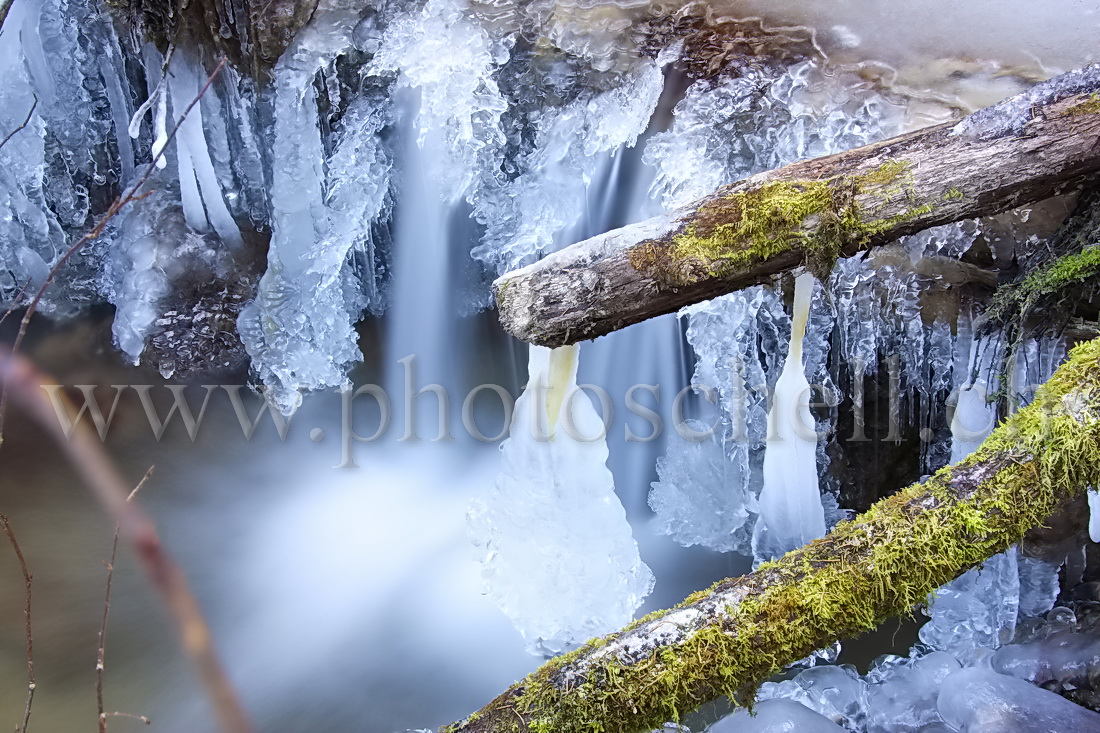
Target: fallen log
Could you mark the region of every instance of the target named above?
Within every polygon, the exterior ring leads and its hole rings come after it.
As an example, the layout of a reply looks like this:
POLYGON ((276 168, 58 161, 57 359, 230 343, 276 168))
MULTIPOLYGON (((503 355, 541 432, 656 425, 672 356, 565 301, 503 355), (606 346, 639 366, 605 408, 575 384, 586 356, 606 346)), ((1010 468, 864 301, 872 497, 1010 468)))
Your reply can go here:
POLYGON ((840 523, 829 535, 741 577, 724 581, 690 597, 674 609, 654 613, 620 632, 589 642, 577 651, 551 661, 468 718, 444 729, 447 733, 572 732, 632 733, 654 729, 721 695, 750 701, 757 686, 776 671, 831 643, 872 628, 888 617, 909 612, 934 589, 1016 542, 1065 503, 1100 481, 1100 339, 1080 345, 1029 405, 1003 422, 972 456, 880 502, 854 520, 840 523))
POLYGON ((937 225, 996 213, 1044 199, 1076 186, 1100 168, 1100 64, 1054 78, 956 124, 939 125, 831 156, 804 161, 734 183, 683 209, 574 244, 527 267, 502 275, 494 284, 500 319, 506 330, 521 340, 552 347, 584 341, 683 307, 768 280, 772 275, 804 264, 823 272, 837 259, 937 225))

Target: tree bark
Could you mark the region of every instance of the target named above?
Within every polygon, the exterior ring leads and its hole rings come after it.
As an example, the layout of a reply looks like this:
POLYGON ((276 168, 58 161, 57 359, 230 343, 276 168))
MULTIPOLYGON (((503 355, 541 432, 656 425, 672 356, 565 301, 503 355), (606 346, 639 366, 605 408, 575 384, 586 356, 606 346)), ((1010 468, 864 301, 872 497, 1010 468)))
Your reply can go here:
POLYGON ((1091 485, 1100 485, 1100 339, 1079 346, 1030 405, 1003 422, 973 456, 883 500, 851 522, 843 522, 830 534, 743 577, 722 581, 671 610, 658 612, 617 633, 592 641, 572 654, 552 660, 467 719, 443 729, 449 733, 486 733, 528 731, 628 733, 653 729, 722 694, 748 701, 760 683, 778 670, 837 640, 869 630, 890 616, 911 612, 932 590, 1007 547, 1091 485))
POLYGON ((678 211, 577 243, 524 268, 503 275, 493 284, 504 329, 524 341, 555 347, 596 337, 685 306, 762 282, 778 273, 804 264, 823 271, 836 259, 934 226, 1000 212, 1065 192, 1100 169, 1100 66, 1096 65, 1058 77, 956 123, 939 125, 832 156, 800 162, 723 187, 711 195, 678 211))

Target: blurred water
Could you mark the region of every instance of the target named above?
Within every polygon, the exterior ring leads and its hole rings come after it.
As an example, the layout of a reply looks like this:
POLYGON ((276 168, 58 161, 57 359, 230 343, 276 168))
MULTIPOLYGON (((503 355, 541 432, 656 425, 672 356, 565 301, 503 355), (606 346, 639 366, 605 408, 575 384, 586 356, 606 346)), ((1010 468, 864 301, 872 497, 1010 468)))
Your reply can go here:
MULTIPOLYGON (((143 496, 209 615, 224 661, 261 731, 389 731, 438 726, 474 711, 540 662, 484 590, 466 530, 466 510, 499 470, 498 443, 475 440, 462 423, 463 400, 476 385, 497 384, 515 396, 525 378, 526 348, 505 336, 485 306, 490 276, 544 252, 654 214, 677 196, 690 197, 758 169, 882 137, 903 127, 900 113, 861 72, 835 75, 814 59, 783 67, 770 62, 733 80, 697 82, 670 136, 671 110, 684 96, 686 81, 639 51, 629 31, 649 3, 471 3, 481 17, 457 0, 432 0, 421 7, 391 7, 377 29, 340 2, 328 2, 279 65, 273 100, 249 99, 232 73, 201 105, 205 131, 192 129, 186 147, 207 169, 208 189, 183 191, 170 177, 184 168, 174 151, 164 191, 182 233, 148 245, 172 261, 207 195, 243 222, 272 227, 274 238, 257 304, 240 320, 260 378, 292 395, 294 385, 338 385, 351 362, 350 389, 381 384, 393 399, 386 436, 367 443, 387 412, 368 392, 351 399, 331 390, 308 395, 282 440, 267 417, 247 440, 224 392, 217 392, 194 442, 177 422, 156 442, 133 392, 125 396, 106 446, 135 483, 152 463, 158 468, 143 496), (438 394, 420 390, 436 383, 449 393, 448 440, 436 440, 438 394), (354 85, 337 57, 363 62, 354 85), (414 414, 420 440, 400 440, 414 414)), ((16 241, 20 276, 0 283, 6 294, 22 279, 40 276, 64 225, 78 229, 88 214, 84 183, 65 162, 86 159, 100 182, 126 175, 151 143, 150 129, 110 161, 105 133, 133 111, 119 94, 125 70, 89 62, 88 48, 110 48, 112 63, 135 50, 98 24, 95 3, 78 0, 17 0, 13 13, 24 35, 0 35, 0 61, 10 70, 0 121, 17 121, 33 92, 54 80, 34 56, 37 76, 26 73, 19 54, 41 53, 40 30, 68 83, 96 94, 75 113, 52 95, 47 114, 5 150, 1 168, 26 194, 4 210, 21 211, 20 228, 50 236, 16 241), (45 163, 58 139, 70 146, 45 163), (54 25, 31 22, 43 8, 54 25), (88 122, 96 135, 72 132, 88 122)), ((35 575, 36 705, 32 725, 39 730, 82 730, 93 725, 95 648, 112 527, 46 440, 13 414, 0 461, 0 492, 35 575)), ((696 365, 680 319, 668 315, 600 339, 582 350, 579 382, 597 385, 612 397, 607 460, 645 563, 655 572, 656 589, 639 612, 671 605, 714 580, 747 570, 749 559, 678 544, 660 532, 645 501, 669 432, 649 441, 650 425, 624 409, 631 385, 660 386, 633 396, 665 417, 696 365)), ((150 716, 159 732, 210 730, 209 711, 156 598, 124 548, 118 569, 107 648, 107 707, 150 716)), ((150 368, 125 366, 110 345, 110 326, 98 311, 60 326, 36 322, 28 352, 63 385, 163 384, 150 368)), ((57 293, 57 307, 101 301, 142 306, 130 350, 137 352, 164 303, 124 279, 139 267, 125 227, 107 232, 101 253, 57 293)), ((22 600, 14 558, 0 550, 0 721, 17 719, 23 704, 22 600)), ((471 411, 483 435, 498 434, 505 414, 487 391, 471 411)), ((890 334, 922 362, 919 312, 890 334)), ((870 267, 857 262, 862 307, 872 308, 870 267)), ((749 350, 774 367, 771 344, 753 330, 749 350)), ((973 88, 943 94, 953 104, 1000 71, 975 72, 973 88)), ((691 397, 691 415, 710 421, 716 410, 691 397)), ((819 317, 815 343, 824 351, 832 321, 819 317)), ((845 324, 852 334, 866 318, 853 307, 845 324)), ((158 52, 144 48, 150 69, 160 67, 158 52)), ((245 393, 250 416, 261 400, 245 393)), ((183 55, 174 64, 194 76, 183 55)), ((138 724, 118 718, 111 730, 138 724)), ((935 74, 957 78, 949 64, 935 74)))
MULTIPOLYGON (((383 319, 369 319, 359 331, 367 363, 353 373, 353 385, 382 384, 393 397, 392 420, 384 438, 368 443, 341 440, 346 403, 336 391, 311 394, 294 417, 284 442, 266 414, 251 441, 246 440, 225 393, 215 393, 194 444, 177 423, 154 442, 134 394, 125 395, 106 445, 135 480, 153 463, 158 467, 142 498, 157 518, 169 550, 181 561, 210 618, 224 661, 262 731, 393 730, 441 725, 475 710, 541 661, 525 652, 522 638, 486 595, 466 532, 465 514, 471 498, 490 486, 499 467, 498 444, 474 440, 461 425, 461 400, 476 384, 499 384, 518 395, 525 349, 503 335, 492 313, 462 318, 457 307, 466 286, 458 261, 472 233, 461 225, 464 204, 442 202, 423 163, 434 155, 431 135, 422 148, 412 140, 403 153, 401 193, 396 213, 392 306, 383 319), (406 368, 398 360, 411 355, 413 392, 436 382, 451 395, 449 427, 455 440, 437 442, 437 395, 414 398, 418 441, 405 441, 406 368)), ((16 420, 11 426, 2 475, 14 526, 27 538, 28 558, 36 574, 36 642, 40 678, 34 721, 44 729, 76 729, 94 719, 95 636, 112 527, 55 459, 55 449, 16 420)), ((623 394, 631 384, 660 384, 660 403, 639 392, 637 399, 667 414, 672 396, 686 384, 687 354, 678 321, 670 316, 600 340, 584 351, 581 380, 606 388, 619 409, 609 433, 612 468, 645 562, 656 570, 657 588, 642 611, 674 604, 688 593, 744 568, 746 561, 695 548, 683 549, 651 528, 645 499, 663 441, 627 442, 623 394)), ((160 731, 208 730, 209 712, 160 608, 124 549, 117 576, 107 651, 107 707, 148 715, 160 731)), ((623 149, 607 156, 585 192, 586 217, 560 244, 636 220, 647 214, 650 170, 640 163, 640 150, 623 149)), ((88 332, 72 325, 40 338, 35 354, 64 383, 163 383, 157 374, 123 365, 113 353, 88 353, 88 332)), ((2 628, 0 711, 20 708, 20 626, 6 622, 2 628)), ((380 408, 370 394, 350 399, 351 429, 367 437, 379 428, 380 408)), ((490 393, 476 402, 476 423, 486 436, 500 432, 503 415, 490 393)), ((22 598, 9 591, 0 602, 5 618, 18 618, 22 598)), ((651 427, 634 416, 634 434, 649 437, 651 427)), ((245 391, 248 415, 254 416, 262 403, 245 391)), ((0 552, 4 578, 15 572, 8 556, 0 552)), ((188 393, 196 407, 203 391, 196 385, 188 393)), ((111 729, 136 723, 119 719, 111 729)))

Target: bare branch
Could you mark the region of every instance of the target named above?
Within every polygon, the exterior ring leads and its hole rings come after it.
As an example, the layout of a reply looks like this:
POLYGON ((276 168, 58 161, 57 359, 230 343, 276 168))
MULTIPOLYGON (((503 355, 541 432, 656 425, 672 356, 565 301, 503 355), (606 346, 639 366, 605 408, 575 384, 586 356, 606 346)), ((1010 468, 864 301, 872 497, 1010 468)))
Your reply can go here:
POLYGON ((3 27, 14 0, 0 0, 0 31, 2 33, 3 27))
MULTIPOLYGON (((2 148, 17 134, 28 126, 39 103, 37 96, 35 95, 33 103, 23 122, 0 141, 0 148, 2 148)), ((6 9, 3 9, 2 13, 6 14, 6 9)))
POLYGON ((169 556, 159 540, 154 523, 136 501, 129 501, 130 490, 107 456, 96 435, 85 422, 78 422, 69 440, 56 419, 53 407, 42 386, 46 381, 30 361, 4 348, 0 353, 0 379, 19 408, 55 440, 103 508, 118 521, 120 533, 134 548, 150 581, 161 595, 179 630, 182 647, 196 665, 199 678, 204 685, 224 733, 247 733, 252 727, 216 654, 210 630, 181 570, 169 556))
MULTIPOLYGON (((110 559, 107 565, 107 575, 104 605, 101 626, 98 639, 98 646, 96 670, 96 685, 98 716, 98 724, 100 733, 106 733, 107 727, 107 716, 112 715, 125 715, 129 717, 138 717, 149 723, 148 719, 143 716, 133 716, 129 714, 115 713, 109 714, 105 712, 104 705, 103 692, 106 630, 109 616, 111 591, 120 533, 120 524, 116 522, 110 559)), ((127 498, 128 502, 132 500, 151 477, 155 466, 151 466, 141 480, 127 498)))
POLYGON ((944 123, 829 156, 805 160, 732 183, 680 209, 581 241, 498 278, 493 285, 504 330, 525 342, 554 347, 591 339, 693 304, 771 280, 778 273, 806 265, 818 273, 826 272, 838 256, 848 257, 934 226, 998 213, 1073 190, 1100 171, 1100 115, 1087 113, 1100 85, 1100 64, 1064 74, 975 114, 958 124, 944 123))
POLYGON ((34 666, 32 623, 31 619, 32 601, 32 575, 29 571, 24 556, 6 515, 0 513, 0 523, 16 555, 25 583, 25 630, 27 649, 28 688, 22 724, 16 728, 16 733, 26 733, 31 714, 34 695, 36 687, 34 666))

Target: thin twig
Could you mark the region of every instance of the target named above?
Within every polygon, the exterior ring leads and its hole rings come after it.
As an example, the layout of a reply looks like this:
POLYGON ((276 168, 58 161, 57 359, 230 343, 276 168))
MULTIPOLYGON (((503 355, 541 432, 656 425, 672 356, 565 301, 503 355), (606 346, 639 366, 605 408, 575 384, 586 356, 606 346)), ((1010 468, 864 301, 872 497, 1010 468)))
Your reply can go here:
POLYGON ((13 297, 11 303, 2 315, 0 315, 0 324, 2 324, 14 311, 31 284, 31 280, 27 279, 13 297))
MULTIPOLYGON (((99 728, 100 733, 106 733, 108 713, 104 709, 103 687, 105 666, 105 640, 110 607, 110 599, 120 533, 120 524, 116 522, 110 559, 107 565, 107 575, 104 605, 101 626, 99 634, 96 670, 96 686, 99 728)), ((127 498, 127 502, 131 501, 151 477, 155 466, 151 466, 141 480, 127 498)), ((128 717, 137 717, 149 722, 144 716, 134 716, 130 714, 124 714, 128 717)), ((110 715, 125 715, 120 713, 114 713, 110 715)))
MULTIPOLYGON (((137 183, 117 196, 96 225, 82 236, 57 260, 28 306, 21 321, 17 335, 12 346, 12 353, 18 353, 26 334, 31 319, 42 298, 59 271, 75 253, 87 243, 98 238, 112 219, 116 216, 123 207, 132 202, 143 198, 151 193, 137 194, 154 172, 158 163, 191 111, 200 101, 227 63, 227 58, 223 57, 196 96, 184 110, 167 137, 165 144, 150 163, 137 183)), ((0 393, 0 446, 4 445, 3 428, 8 396, 8 386, 6 381, 0 393)))
MULTIPOLYGON (((96 434, 85 421, 79 422, 68 440, 58 422, 53 406, 41 385, 49 382, 27 359, 0 347, 0 376, 16 405, 55 440, 100 504, 119 524, 120 536, 132 545, 148 578, 161 595, 179 630, 182 646, 195 665, 224 733, 249 733, 251 727, 236 694, 216 654, 210 630, 182 572, 161 544, 153 521, 140 507, 140 502, 128 500, 129 488, 107 456, 96 434)), ((69 411, 76 409, 70 404, 64 404, 69 411)))
POLYGON ((33 640, 31 616, 32 602, 32 575, 29 571, 22 551, 20 547, 6 515, 0 513, 0 523, 17 557, 25 584, 25 607, 24 611, 27 648, 28 687, 24 713, 21 725, 16 728, 16 733, 26 733, 32 709, 32 705, 36 686, 34 669, 33 640))
POLYGON ((0 0, 0 32, 4 31, 4 25, 14 0, 0 0))
POLYGON ((0 143, 0 148, 2 148, 17 134, 28 126, 38 105, 39 101, 35 94, 31 108, 23 122, 6 136, 0 143))

